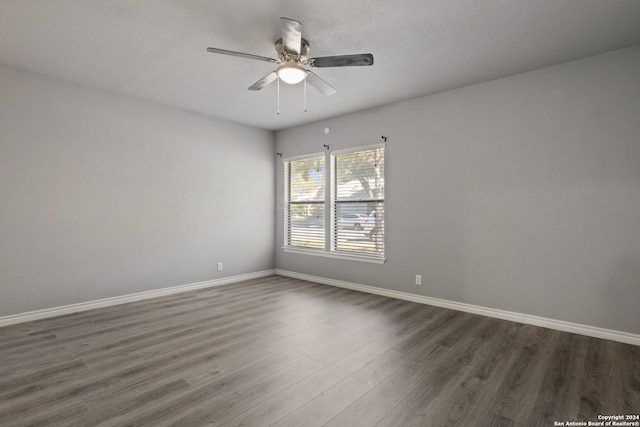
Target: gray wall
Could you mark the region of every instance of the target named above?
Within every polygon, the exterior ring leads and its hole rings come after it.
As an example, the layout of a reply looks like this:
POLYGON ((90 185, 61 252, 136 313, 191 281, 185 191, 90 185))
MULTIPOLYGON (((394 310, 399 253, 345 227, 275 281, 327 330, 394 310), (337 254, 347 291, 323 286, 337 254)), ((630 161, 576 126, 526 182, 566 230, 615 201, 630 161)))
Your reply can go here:
POLYGON ((116 95, 108 94, 0 66, 0 316, 248 273, 273 268, 274 154, 274 134, 270 132, 238 125, 116 95), (216 272, 216 261, 224 261, 224 272, 216 272))
POLYGON ((276 162, 276 268, 471 304, 640 334, 640 125, 640 46, 455 90, 278 132, 275 147, 287 157, 323 150, 323 143, 337 149, 381 142, 381 134, 388 137, 386 156, 386 204, 385 209, 387 261, 383 266, 282 252, 283 219, 282 162, 276 162), (414 285, 416 273, 423 275, 423 287, 414 285), (322 132, 325 127, 332 128, 328 136, 322 132))

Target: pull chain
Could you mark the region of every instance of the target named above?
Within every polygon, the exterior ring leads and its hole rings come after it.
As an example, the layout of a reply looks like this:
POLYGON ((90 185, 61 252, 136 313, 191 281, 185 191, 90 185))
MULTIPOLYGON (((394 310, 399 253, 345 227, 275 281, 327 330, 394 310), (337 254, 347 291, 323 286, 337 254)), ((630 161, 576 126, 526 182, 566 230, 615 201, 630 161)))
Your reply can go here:
MULTIPOLYGON (((304 112, 307 112, 307 75, 305 72, 304 79, 303 89, 304 97, 304 112)), ((278 75, 277 78, 277 115, 280 115, 280 79, 278 75)))
POLYGON ((304 80, 304 112, 307 112, 307 73, 305 73, 304 80))

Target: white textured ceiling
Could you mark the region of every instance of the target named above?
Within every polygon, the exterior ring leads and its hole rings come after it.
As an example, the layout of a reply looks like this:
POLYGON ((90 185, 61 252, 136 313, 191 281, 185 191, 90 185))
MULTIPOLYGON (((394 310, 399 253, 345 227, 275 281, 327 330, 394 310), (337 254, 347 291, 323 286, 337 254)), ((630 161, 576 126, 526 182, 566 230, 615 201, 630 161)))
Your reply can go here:
POLYGON ((203 0, 0 0, 0 63, 57 78, 266 129, 281 129, 333 116, 506 76, 640 43, 640 0, 374 0, 362 1, 328 0, 243 0, 225 1, 203 0), (281 86, 281 114, 276 116, 276 84, 254 93, 246 88, 276 68, 273 64, 205 52, 209 46, 276 58, 273 42, 279 37, 281 15, 303 22, 303 37, 310 41, 312 57, 357 53, 373 53, 376 63, 370 67, 320 68, 313 70, 337 89, 337 93, 327 98, 308 88, 308 112, 303 112, 303 87, 281 86))

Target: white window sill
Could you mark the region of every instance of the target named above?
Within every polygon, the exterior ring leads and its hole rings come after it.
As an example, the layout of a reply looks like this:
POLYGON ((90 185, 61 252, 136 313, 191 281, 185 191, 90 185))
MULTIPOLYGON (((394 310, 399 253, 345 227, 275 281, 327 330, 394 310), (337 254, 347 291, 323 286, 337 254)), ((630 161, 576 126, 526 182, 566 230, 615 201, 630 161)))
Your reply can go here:
POLYGON ((321 250, 314 250, 286 247, 282 247, 283 251, 287 253, 291 253, 315 256, 338 259, 355 261, 378 264, 383 264, 386 260, 386 258, 382 258, 362 256, 358 255, 346 254, 334 251, 328 252, 321 250))

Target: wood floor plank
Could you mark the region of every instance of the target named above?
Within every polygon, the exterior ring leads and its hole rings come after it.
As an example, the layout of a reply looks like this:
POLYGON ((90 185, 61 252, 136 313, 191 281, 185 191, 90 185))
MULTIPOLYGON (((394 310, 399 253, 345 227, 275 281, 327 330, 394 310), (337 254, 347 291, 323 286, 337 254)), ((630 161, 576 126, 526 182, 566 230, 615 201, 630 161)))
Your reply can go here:
MULTIPOLYGON (((436 344, 437 351, 431 351, 428 357, 421 360, 423 367, 406 385, 408 394, 399 402, 374 425, 384 426, 399 426, 444 424, 442 418, 443 413, 448 417, 448 413, 442 411, 438 412, 434 404, 440 396, 445 396, 449 401, 453 400, 450 395, 464 379, 470 377, 473 367, 473 361, 478 354, 482 354, 482 346, 491 346, 491 343, 470 338, 470 342, 463 337, 471 337, 483 324, 477 321, 467 330, 456 327, 460 340, 454 344, 449 338, 452 332, 446 329, 445 339, 437 339, 441 343, 451 343, 451 347, 446 347, 440 344, 436 344)), ((461 317, 463 325, 469 325, 467 318, 461 317)))
MULTIPOLYGON (((162 371, 164 378, 174 370, 182 373, 196 361, 215 357, 218 363, 225 360, 221 355, 230 353, 218 345, 229 339, 228 335, 210 337, 205 340, 193 340, 187 345, 166 348, 164 352, 148 357, 137 357, 133 356, 124 363, 112 364, 109 357, 92 370, 93 375, 70 376, 58 376, 54 380, 43 383, 35 382, 30 385, 19 382, 16 388, 21 389, 37 385, 38 389, 21 399, 20 407, 29 407, 38 401, 41 405, 59 401, 65 398, 72 398, 79 394, 86 396, 91 396, 102 391, 131 382, 139 382, 143 379, 152 377, 153 372, 162 371)), ((277 337, 273 336, 256 345, 255 348, 262 348, 272 342, 277 337)), ((244 339, 246 335, 235 331, 233 336, 244 339)))
MULTIPOLYGON (((304 405, 320 394, 333 387, 358 370, 380 357, 379 352, 368 352, 362 347, 351 355, 355 356, 348 358, 353 362, 332 363, 321 370, 260 402, 222 424, 214 423, 214 425, 237 426, 255 426, 272 425, 304 405)), ((382 353, 386 353, 389 349, 385 349, 382 353)))
POLYGON ((339 413, 354 400, 364 394, 398 369, 403 355, 395 351, 389 351, 336 385, 308 402, 273 425, 279 427, 293 426, 321 426, 339 413))
POLYGON ((563 334, 553 331, 552 336, 551 359, 542 379, 541 390, 527 418, 536 420, 533 424, 540 427, 552 425, 556 421, 566 418, 573 419, 577 416, 578 408, 576 401, 571 401, 571 396, 575 396, 579 391, 579 384, 571 379, 577 376, 579 367, 584 362, 579 347, 579 336, 572 334, 563 334))
POLYGON ((494 411, 503 417, 517 421, 526 420, 540 393, 540 387, 546 368, 550 366, 549 349, 551 330, 531 326, 523 328, 523 332, 530 331, 526 344, 519 349, 519 355, 509 370, 496 396, 494 411))
MULTIPOLYGON (((385 331, 379 331, 376 339, 335 361, 326 368, 285 390, 277 394, 228 422, 223 425, 251 425, 255 426, 270 425, 301 407, 317 396, 322 394, 392 349, 398 345, 408 337, 421 330, 422 324, 428 317, 423 314, 432 312, 432 308, 416 304, 403 304, 401 310, 393 310, 387 314, 393 319, 403 319, 403 323, 391 322, 394 327, 389 328, 385 331)), ((326 354, 314 354, 313 357, 326 360, 326 354)), ((334 346, 328 349, 333 353, 334 346)))
POLYGON ((187 425, 209 425, 218 424, 223 425, 231 419, 244 412, 249 408, 259 404, 269 396, 276 394, 301 380, 310 376, 317 372, 327 364, 307 357, 296 362, 279 372, 270 372, 262 378, 258 379, 231 393, 225 393, 205 401, 190 411, 185 411, 162 420, 160 425, 165 426, 179 427, 187 425))
POLYGON ((640 410, 640 347, 515 323, 278 276, 272 276, 0 328, 0 425, 5 426, 234 426, 300 425, 359 426, 549 426, 556 420, 595 421, 598 414, 634 414, 640 410))
POLYGON ((238 391, 256 382, 267 375, 287 368, 306 357, 303 353, 293 350, 288 350, 270 357, 248 365, 246 369, 237 370, 232 373, 221 378, 217 377, 198 387, 192 387, 185 391, 161 400, 155 404, 140 408, 123 417, 118 417, 113 420, 118 424, 132 423, 138 425, 159 425, 166 420, 176 416, 176 407, 183 414, 190 414, 193 410, 211 401, 213 397, 228 394, 238 395, 238 391))
POLYGON ((389 413, 395 406, 409 395, 415 386, 416 379, 421 373, 422 364, 416 363, 410 363, 402 366, 375 387, 342 411, 329 421, 326 425, 328 427, 336 427, 350 425, 375 425, 389 413))

